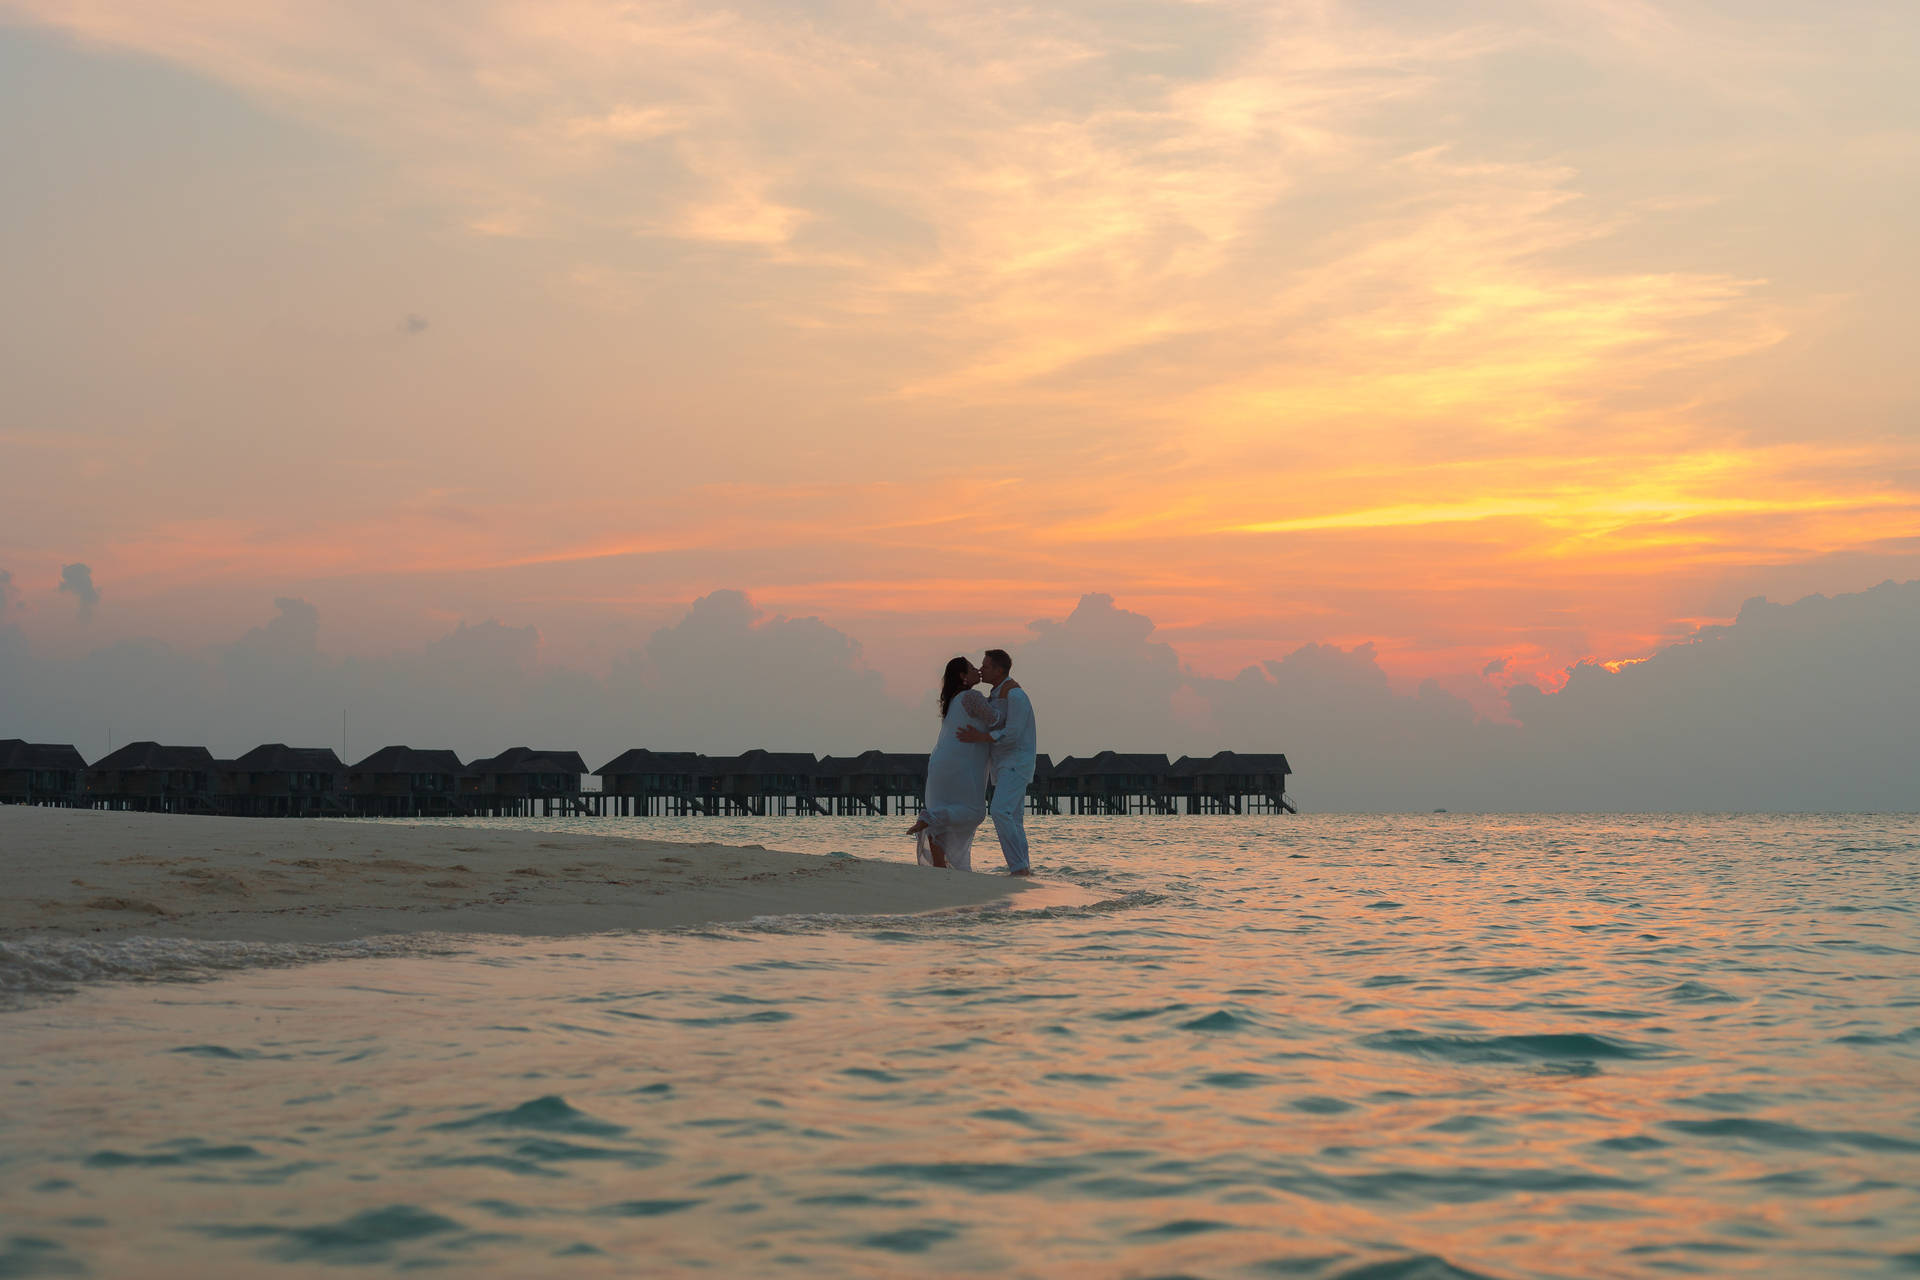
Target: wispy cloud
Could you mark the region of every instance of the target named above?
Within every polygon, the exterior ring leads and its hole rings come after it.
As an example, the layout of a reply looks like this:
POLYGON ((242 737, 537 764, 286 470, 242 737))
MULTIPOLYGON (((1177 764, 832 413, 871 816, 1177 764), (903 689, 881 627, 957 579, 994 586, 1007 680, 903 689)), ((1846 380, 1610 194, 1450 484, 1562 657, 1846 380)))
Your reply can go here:
MULTIPOLYGON (((1454 654, 1458 629, 1443 621, 1466 614, 1503 637, 1566 609, 1582 589, 1612 620, 1567 624, 1553 644, 1654 635, 1672 601, 1609 585, 1669 556, 1674 573, 1774 564, 1878 544, 1920 509, 1911 432, 1887 423, 1837 434, 1827 419, 1768 421, 1738 406, 1775 403, 1782 381, 1854 392, 1849 353, 1810 356, 1808 336, 1871 332, 1857 281, 1833 277, 1817 246, 1843 243, 1848 224, 1787 218, 1797 170, 1829 180, 1891 183, 1918 129, 1910 105, 1847 123, 1820 89, 1849 75, 1849 49, 1888 20, 1846 3, 1826 23, 1697 3, 1572 0, 1429 11, 1318 1, 954 6, 481 1, 455 10, 343 0, 326 5, 0 0, 0 12, 236 88, 269 109, 348 141, 395 205, 498 271, 538 276, 555 315, 589 314, 605 351, 581 352, 581 325, 528 318, 511 353, 589 463, 482 497, 492 523, 394 500, 294 529, 275 509, 150 521, 144 535, 90 557, 132 578, 164 562, 181 574, 261 574, 288 563, 314 574, 518 571, 646 559, 691 591, 758 554, 762 591, 815 591, 881 612, 922 583, 958 578, 956 608, 990 607, 993 593, 947 573, 989 542, 1002 559, 982 581, 1064 589, 1091 577, 1201 627, 1211 607, 1224 656, 1263 620, 1269 630, 1323 626, 1381 640, 1383 661, 1413 650, 1454 654), (700 332, 699 408, 668 407, 635 353, 662 333, 700 332), (619 477, 645 476, 646 502, 626 495, 619 477)), ((408 422, 443 457, 513 456, 521 423, 408 422)), ((477 381, 478 358, 422 374, 422 401, 477 381)), ((422 362, 457 345, 450 325, 407 347, 422 362)), ((1898 370, 1856 416, 1899 401, 1898 370)))

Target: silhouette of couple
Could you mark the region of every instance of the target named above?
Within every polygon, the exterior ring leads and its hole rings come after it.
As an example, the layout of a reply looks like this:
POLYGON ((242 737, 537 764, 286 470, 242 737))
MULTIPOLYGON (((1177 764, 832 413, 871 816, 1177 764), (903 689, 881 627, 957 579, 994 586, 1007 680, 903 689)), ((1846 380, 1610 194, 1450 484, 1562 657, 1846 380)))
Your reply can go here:
POLYGON ((1035 771, 1036 733, 1032 703, 1023 688, 1010 678, 1012 660, 1004 650, 990 649, 977 666, 966 657, 953 657, 944 668, 939 703, 942 726, 928 765, 924 809, 909 833, 916 836, 920 864, 972 871, 971 852, 974 834, 990 812, 1010 875, 1030 876, 1029 850, 1024 825, 1025 799, 1035 771), (995 788, 990 810, 985 796, 989 779, 995 788), (990 684, 990 692, 983 696, 974 686, 990 684))

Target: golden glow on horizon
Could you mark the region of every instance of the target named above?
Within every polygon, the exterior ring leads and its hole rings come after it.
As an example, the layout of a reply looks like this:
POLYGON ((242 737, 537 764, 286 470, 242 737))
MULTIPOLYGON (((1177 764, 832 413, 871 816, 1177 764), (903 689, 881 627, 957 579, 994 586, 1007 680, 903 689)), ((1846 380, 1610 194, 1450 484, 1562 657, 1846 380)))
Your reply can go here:
MULTIPOLYGON (((22 285, 12 478, 0 477, 0 567, 35 585, 84 560, 106 587, 101 633, 186 591, 209 601, 368 591, 415 617, 498 616, 553 631, 653 622, 716 587, 741 587, 769 607, 895 638, 1061 617, 1089 590, 1153 618, 1188 663, 1221 674, 1308 642, 1373 643, 1396 678, 1458 674, 1499 658, 1541 680, 1583 658, 1627 663, 1760 590, 1850 589, 1920 572, 1920 452, 1901 289, 1920 256, 1884 213, 1911 206, 1920 133, 1904 76, 1860 61, 1842 14, 1721 17, 1676 7, 1651 41, 1640 11, 1591 0, 1478 20, 1318 3, 1072 10, 719 11, 595 1, 407 13, 361 0, 326 6, 0 0, 0 14, 166 121, 167 101, 115 62, 129 53, 224 94, 197 107, 272 133, 284 173, 241 144, 139 169, 138 219, 26 226, 20 243, 75 236, 57 271, 22 285), (212 172, 231 186, 243 252, 195 257, 219 236, 197 194, 212 172)), ((127 167, 69 111, 35 117, 73 190, 127 167)), ((7 620, 52 635, 58 616, 36 606, 7 620)), ((376 618, 344 643, 378 645, 376 618)))

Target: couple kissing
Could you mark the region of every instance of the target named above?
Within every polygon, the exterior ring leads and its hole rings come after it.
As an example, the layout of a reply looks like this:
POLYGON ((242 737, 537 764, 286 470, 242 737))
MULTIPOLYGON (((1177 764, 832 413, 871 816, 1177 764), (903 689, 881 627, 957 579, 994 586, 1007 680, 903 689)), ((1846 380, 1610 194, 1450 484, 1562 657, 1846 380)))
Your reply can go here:
POLYGON ((1002 649, 987 650, 978 666, 966 657, 953 657, 944 669, 939 700, 941 731, 929 759, 923 811, 909 833, 916 836, 919 864, 970 871, 973 836, 990 814, 1010 876, 1031 875, 1024 816, 1027 792, 1034 776, 1037 738, 1032 704, 1025 690, 1011 678, 1012 658, 1002 649), (991 780, 994 796, 989 810, 985 793, 991 780), (974 687, 984 683, 991 687, 985 696, 974 687))

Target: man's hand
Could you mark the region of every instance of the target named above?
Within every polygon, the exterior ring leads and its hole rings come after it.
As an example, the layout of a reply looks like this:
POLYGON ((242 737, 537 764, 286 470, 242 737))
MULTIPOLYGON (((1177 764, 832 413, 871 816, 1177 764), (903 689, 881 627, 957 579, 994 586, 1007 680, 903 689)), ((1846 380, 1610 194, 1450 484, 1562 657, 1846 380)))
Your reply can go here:
POLYGON ((988 743, 992 741, 990 734, 976 726, 966 725, 956 730, 956 737, 961 741, 971 743, 988 743))

